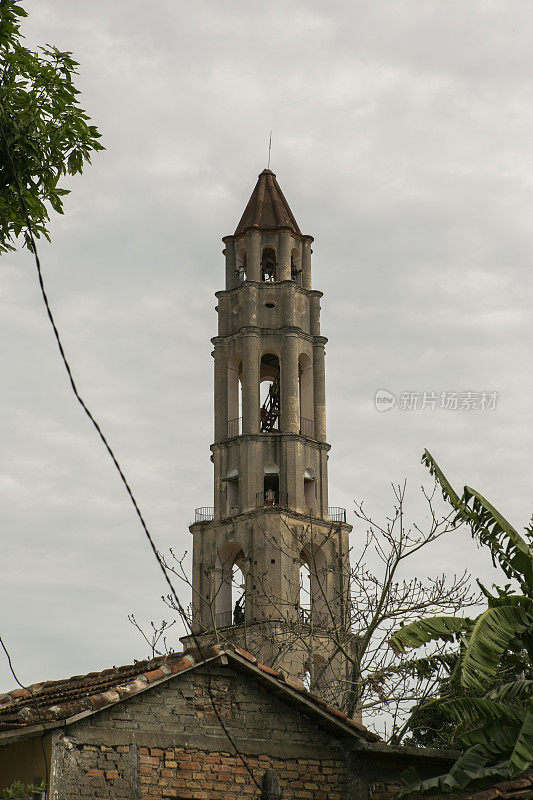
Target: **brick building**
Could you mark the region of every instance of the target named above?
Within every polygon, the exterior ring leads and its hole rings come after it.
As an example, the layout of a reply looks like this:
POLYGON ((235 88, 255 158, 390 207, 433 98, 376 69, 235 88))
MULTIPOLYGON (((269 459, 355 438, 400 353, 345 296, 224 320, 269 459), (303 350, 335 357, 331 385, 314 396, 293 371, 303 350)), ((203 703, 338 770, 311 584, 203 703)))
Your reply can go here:
POLYGON ((433 774, 449 765, 453 754, 430 751, 401 750, 385 746, 378 737, 277 671, 258 663, 248 652, 225 645, 166 657, 36 685, 0 696, 0 789, 17 779, 27 782, 43 780, 48 772, 48 797, 54 800, 149 800, 168 798, 219 800, 262 796, 258 786, 268 768, 279 774, 283 800, 365 800, 375 785, 395 783, 401 771, 414 762, 423 774, 433 774), (209 691, 222 721, 245 761, 240 759, 215 714, 209 691))

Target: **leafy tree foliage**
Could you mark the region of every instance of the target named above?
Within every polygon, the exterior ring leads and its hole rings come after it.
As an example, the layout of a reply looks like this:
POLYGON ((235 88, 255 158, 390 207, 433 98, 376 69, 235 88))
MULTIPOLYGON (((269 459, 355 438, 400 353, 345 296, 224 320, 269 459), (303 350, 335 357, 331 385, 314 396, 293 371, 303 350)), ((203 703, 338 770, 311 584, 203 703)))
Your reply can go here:
POLYGON ((45 236, 48 240, 49 207, 63 214, 63 196, 70 192, 57 184, 63 175, 81 173, 85 162, 90 162, 91 152, 104 149, 99 141, 100 135, 76 100, 78 92, 71 79, 77 72, 77 63, 70 54, 48 45, 33 51, 24 46, 19 21, 28 15, 17 0, 0 0, 0 253, 13 250, 17 237, 23 232, 26 245, 32 248, 27 226, 29 220, 35 237, 45 236))
POLYGON ((440 485, 444 496, 455 509, 456 519, 467 523, 476 539, 490 550, 494 564, 501 567, 505 575, 518 585, 520 593, 510 583, 491 592, 478 582, 487 602, 487 608, 474 619, 441 616, 423 619, 400 628, 391 639, 392 647, 401 655, 409 648, 417 648, 433 641, 456 642, 455 661, 449 680, 440 697, 415 709, 411 723, 416 726, 416 718, 444 713, 455 726, 453 741, 461 746, 464 751, 448 774, 422 782, 414 770, 406 774, 406 791, 448 792, 461 790, 468 785, 494 776, 512 778, 533 766, 533 525, 527 526, 525 539, 477 490, 465 487, 461 497, 455 492, 430 454, 426 450, 423 459, 440 485))
POLYGON ((1 796, 1 800, 33 800, 33 799, 41 796, 44 790, 44 783, 39 786, 31 785, 26 785, 19 781, 15 781, 11 786, 3 790, 1 796))

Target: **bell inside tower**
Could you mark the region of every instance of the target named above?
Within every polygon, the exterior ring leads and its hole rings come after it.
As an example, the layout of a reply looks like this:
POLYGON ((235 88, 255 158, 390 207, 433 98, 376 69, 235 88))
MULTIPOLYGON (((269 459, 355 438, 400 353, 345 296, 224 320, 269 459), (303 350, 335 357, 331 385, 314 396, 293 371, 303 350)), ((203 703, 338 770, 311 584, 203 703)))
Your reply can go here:
POLYGON ((275 251, 272 248, 268 247, 263 250, 261 265, 261 280, 267 282, 274 282, 278 280, 277 273, 277 267, 275 251))
POLYGON ((279 432, 280 428, 280 368, 279 359, 275 354, 266 353, 261 357, 260 372, 260 429, 261 433, 279 432))

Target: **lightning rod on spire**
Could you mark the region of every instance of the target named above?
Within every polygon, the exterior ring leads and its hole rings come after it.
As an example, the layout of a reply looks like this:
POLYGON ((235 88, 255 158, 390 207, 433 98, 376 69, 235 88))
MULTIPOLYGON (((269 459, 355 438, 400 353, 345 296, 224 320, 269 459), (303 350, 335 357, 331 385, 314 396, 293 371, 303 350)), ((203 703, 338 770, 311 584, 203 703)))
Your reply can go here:
POLYGON ((272 131, 270 131, 269 145, 268 150, 268 158, 267 169, 270 169, 271 152, 272 138, 272 131))

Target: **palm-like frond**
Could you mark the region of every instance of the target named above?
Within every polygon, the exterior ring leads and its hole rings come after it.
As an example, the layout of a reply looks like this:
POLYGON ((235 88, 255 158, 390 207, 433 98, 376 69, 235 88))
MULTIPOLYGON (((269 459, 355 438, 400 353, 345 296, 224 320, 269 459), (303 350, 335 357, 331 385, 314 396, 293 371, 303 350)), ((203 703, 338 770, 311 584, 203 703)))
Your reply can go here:
POLYGON ((513 767, 516 772, 522 772, 529 768, 533 763, 533 699, 530 698, 527 713, 515 743, 514 749, 508 761, 513 767))
POLYGON ((501 685, 487 693, 485 697, 490 700, 500 701, 512 705, 526 702, 533 697, 533 680, 516 680, 518 681, 509 682, 501 685))
POLYGON ((462 663, 461 682, 464 687, 476 691, 483 691, 493 677, 503 654, 517 637, 533 628, 533 601, 527 597, 508 597, 506 603, 489 608, 478 617, 472 630, 462 663))
POLYGON ((497 722, 521 725, 525 717, 525 712, 521 712, 504 703, 484 698, 466 697, 446 701, 442 703, 442 708, 453 717, 455 721, 465 727, 476 726, 482 724, 490 724, 497 722))
POLYGON ((390 644, 396 653, 404 653, 407 648, 415 648, 436 640, 441 640, 451 642, 455 640, 457 634, 470 631, 474 627, 475 621, 471 619, 446 616, 427 618, 409 624, 397 630, 390 640, 390 644))
POLYGON ((506 674, 530 673, 533 654, 533 523, 526 527, 526 539, 476 490, 465 485, 462 497, 457 494, 427 449, 422 459, 439 483, 445 498, 456 511, 454 522, 463 521, 470 526, 473 536, 490 550, 494 564, 499 564, 506 576, 519 582, 523 595, 513 594, 510 585, 496 589, 497 594, 492 594, 480 584, 487 601, 487 609, 474 620, 441 617, 421 620, 398 630, 391 639, 391 645, 397 653, 404 653, 407 648, 418 647, 436 639, 447 641, 459 638, 459 650, 447 684, 447 697, 434 701, 456 722, 454 737, 468 747, 447 774, 422 782, 414 769, 403 775, 406 785, 402 792, 456 792, 490 777, 513 777, 533 766, 533 680, 515 680, 486 691, 506 674))
POLYGON ((489 765, 490 756, 483 745, 475 745, 463 753, 451 768, 448 774, 422 781, 415 768, 411 768, 401 774, 405 784, 400 793, 401 797, 414 791, 418 793, 446 793, 462 791, 467 785, 484 780, 489 777, 497 776, 504 778, 513 776, 512 769, 507 762, 501 763, 494 766, 489 765))
POLYGON ((465 485, 462 500, 462 505, 468 507, 468 518, 463 517, 470 525, 473 534, 483 545, 487 545, 490 549, 494 565, 498 563, 507 577, 517 580, 525 594, 529 594, 533 587, 533 548, 499 512, 477 491, 465 485))
POLYGON ((530 594, 533 589, 533 524, 526 528, 527 542, 493 505, 477 491, 468 486, 464 487, 462 497, 457 494, 432 456, 426 448, 422 457, 422 461, 439 483, 444 497, 456 510, 456 521, 462 520, 470 526, 474 536, 480 543, 489 547, 494 565, 498 563, 507 577, 517 580, 525 594, 530 594))

